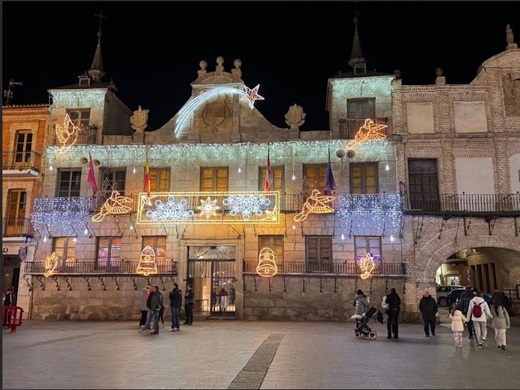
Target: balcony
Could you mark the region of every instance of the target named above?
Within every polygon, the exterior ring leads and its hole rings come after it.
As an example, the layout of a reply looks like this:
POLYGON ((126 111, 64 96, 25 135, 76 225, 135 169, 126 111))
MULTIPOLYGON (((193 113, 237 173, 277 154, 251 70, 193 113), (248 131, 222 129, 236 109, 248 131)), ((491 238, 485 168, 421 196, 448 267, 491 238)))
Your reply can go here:
POLYGON ((56 131, 52 131, 50 137, 49 146, 60 146, 87 145, 95 145, 97 142, 97 137, 98 129, 96 126, 82 127, 84 126, 80 127, 79 126, 79 130, 66 138, 66 142, 61 142, 58 138, 56 131))
MULTIPOLYGON (((366 119, 353 119, 343 118, 339 119, 340 137, 342 139, 354 139, 356 134, 360 128, 364 125, 366 119)), ((388 126, 388 118, 369 118, 377 125, 384 125, 388 126)), ((387 136, 389 136, 388 127, 379 130, 378 132, 387 136)))
POLYGON ((2 173, 4 177, 37 177, 41 171, 42 161, 41 154, 34 151, 24 152, 5 151, 2 152, 3 158, 3 169, 2 173))
POLYGON ((466 194, 442 194, 436 199, 429 200, 415 196, 406 195, 403 200, 403 212, 406 214, 416 214, 452 216, 479 216, 516 217, 520 216, 520 193, 508 194, 466 194))
POLYGON ((4 218, 2 226, 2 237, 32 237, 34 234, 34 229, 29 219, 27 218, 4 218))
MULTIPOLYGON (((51 276, 86 276, 91 275, 95 276, 112 275, 125 275, 134 276, 139 274, 136 271, 139 261, 120 260, 112 261, 107 265, 101 266, 97 261, 79 262, 67 262, 60 259, 58 266, 52 272, 51 276)), ((157 275, 166 275, 170 276, 177 275, 177 262, 173 261, 157 262, 157 275)), ((48 271, 45 267, 45 262, 27 262, 25 265, 25 273, 32 275, 42 275, 48 271)))
MULTIPOLYGON (((353 262, 333 262, 328 264, 320 263, 314 263, 302 261, 288 261, 277 264, 278 271, 277 275, 307 275, 346 276, 358 276, 362 273, 357 263, 353 262)), ((372 274, 374 276, 402 276, 406 275, 406 263, 386 263, 384 262, 377 265, 372 274)), ((256 268, 259 261, 244 261, 244 273, 249 274, 256 274, 256 268)))

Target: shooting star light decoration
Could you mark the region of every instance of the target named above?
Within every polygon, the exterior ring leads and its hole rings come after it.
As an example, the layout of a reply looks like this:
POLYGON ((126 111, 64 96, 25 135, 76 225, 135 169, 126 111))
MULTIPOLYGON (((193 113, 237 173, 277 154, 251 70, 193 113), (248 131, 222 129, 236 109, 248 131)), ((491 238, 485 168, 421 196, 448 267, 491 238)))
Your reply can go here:
POLYGON ((242 89, 238 89, 224 86, 213 88, 201 94, 189 101, 181 108, 177 114, 177 118, 175 122, 175 127, 174 132, 178 139, 182 134, 183 126, 190 114, 198 107, 211 98, 222 93, 229 93, 241 95, 241 98, 247 101, 251 109, 255 108, 253 103, 257 100, 264 100, 264 97, 258 94, 259 84, 257 86, 251 89, 244 85, 242 89))

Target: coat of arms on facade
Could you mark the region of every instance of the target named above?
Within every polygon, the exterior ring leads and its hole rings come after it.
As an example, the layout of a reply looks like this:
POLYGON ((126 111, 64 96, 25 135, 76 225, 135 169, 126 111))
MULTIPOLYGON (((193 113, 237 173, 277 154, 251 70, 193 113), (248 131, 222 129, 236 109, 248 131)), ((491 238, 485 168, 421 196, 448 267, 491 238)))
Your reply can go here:
POLYGON ((209 127, 210 131, 214 133, 219 131, 228 121, 231 117, 232 113, 232 98, 225 94, 221 94, 205 105, 201 112, 201 118, 205 125, 209 127))
POLYGON ((144 131, 144 130, 147 126, 147 122, 149 110, 142 110, 141 105, 137 108, 139 109, 134 111, 133 115, 130 119, 131 127, 138 133, 140 133, 144 131))
POLYGON ((305 123, 305 119, 306 115, 303 111, 302 107, 296 104, 293 104, 295 105, 290 106, 288 111, 286 115, 285 116, 286 120, 286 124, 290 126, 290 129, 299 129, 299 127, 305 123))

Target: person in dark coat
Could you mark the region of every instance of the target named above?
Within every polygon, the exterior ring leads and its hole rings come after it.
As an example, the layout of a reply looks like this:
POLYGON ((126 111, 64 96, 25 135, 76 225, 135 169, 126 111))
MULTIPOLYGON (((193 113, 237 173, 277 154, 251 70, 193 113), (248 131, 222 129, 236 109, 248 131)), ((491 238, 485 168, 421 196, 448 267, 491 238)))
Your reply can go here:
POLYGON ((391 288, 390 293, 386 297, 386 303, 388 306, 386 312, 388 316, 387 325, 387 338, 390 339, 392 338, 392 333, 394 339, 398 339, 398 319, 399 317, 401 300, 399 296, 396 292, 395 288, 391 288))
POLYGON ((185 311, 185 322, 182 324, 192 325, 193 321, 194 298, 194 296, 193 286, 188 284, 188 290, 185 295, 185 305, 184 303, 185 311))
MULTIPOLYGON (((471 317, 468 312, 469 305, 471 300, 476 296, 474 290, 470 287, 466 287, 466 291, 462 293, 459 299, 458 305, 465 318, 468 319, 471 317)), ((469 339, 473 339, 474 329, 472 320, 467 320, 467 324, 469 339)))
POLYGON ((153 288, 153 291, 150 296, 150 308, 152 312, 154 324, 154 330, 149 334, 159 334, 159 318, 161 306, 163 305, 163 298, 159 288, 156 284, 153 288))
POLYGON ((16 297, 14 292, 13 289, 8 289, 5 298, 3 305, 6 306, 16 306, 16 297))
POLYGON ((169 294, 170 305, 171 313, 171 320, 172 322, 171 331, 180 331, 180 312, 182 301, 182 292, 179 288, 177 283, 174 283, 174 287, 169 294))
POLYGON ((423 319, 424 325, 425 336, 429 337, 431 331, 431 336, 435 336, 436 315, 438 308, 436 301, 429 293, 429 291, 425 290, 419 304, 419 309, 423 319))

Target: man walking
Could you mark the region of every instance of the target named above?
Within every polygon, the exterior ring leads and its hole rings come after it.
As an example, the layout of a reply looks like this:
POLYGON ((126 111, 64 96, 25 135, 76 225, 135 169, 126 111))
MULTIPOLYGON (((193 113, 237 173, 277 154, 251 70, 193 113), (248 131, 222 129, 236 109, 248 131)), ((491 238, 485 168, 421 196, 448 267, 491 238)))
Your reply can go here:
POLYGON ((430 295, 428 290, 425 290, 419 304, 419 309, 423 319, 425 336, 429 337, 431 331, 431 336, 435 336, 436 315, 438 308, 437 304, 434 298, 430 295))
POLYGON ((401 301, 399 296, 396 292, 395 288, 391 288, 390 292, 386 298, 386 303, 388 306, 386 313, 388 315, 387 324, 387 338, 390 339, 392 338, 392 333, 394 339, 398 339, 398 321, 400 310, 400 305, 401 301))
POLYGON ((184 324, 191 325, 192 325, 193 321, 194 298, 194 294, 192 285, 190 283, 187 288, 188 290, 185 295, 185 320, 184 324))
MULTIPOLYGON (((465 318, 466 318, 467 320, 470 316, 468 312, 470 302, 475 296, 474 290, 470 287, 466 287, 466 289, 461 295, 459 299, 459 306, 465 318)), ((473 339, 474 330, 473 321, 468 319, 467 323, 469 339, 473 339)))
POLYGON ((159 318, 161 306, 163 303, 163 298, 158 286, 154 285, 150 301, 150 308, 152 312, 154 324, 154 331, 151 332, 151 334, 159 334, 159 318))
POLYGON ((179 288, 177 283, 174 283, 174 287, 169 294, 170 305, 171 311, 171 322, 172 320, 171 332, 176 331, 180 331, 180 310, 182 302, 182 292, 179 288))

